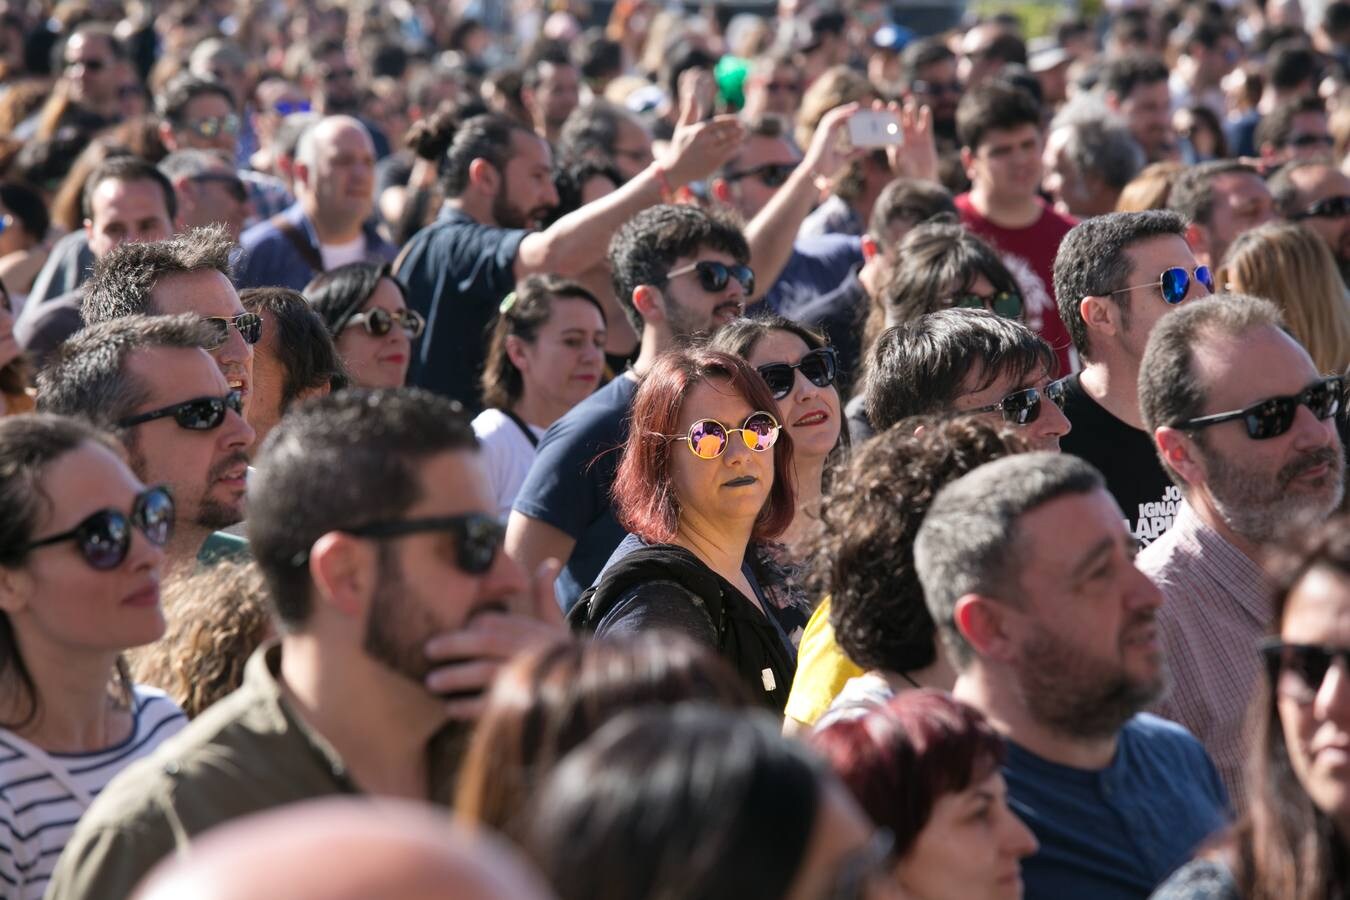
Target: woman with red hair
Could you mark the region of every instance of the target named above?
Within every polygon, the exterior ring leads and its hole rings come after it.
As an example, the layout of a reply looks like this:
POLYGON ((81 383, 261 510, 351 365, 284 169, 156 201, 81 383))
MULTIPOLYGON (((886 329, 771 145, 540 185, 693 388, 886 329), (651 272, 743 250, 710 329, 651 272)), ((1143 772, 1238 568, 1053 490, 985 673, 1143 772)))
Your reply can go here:
POLYGON ((1008 808, 1006 787, 1000 769, 1006 743, 979 711, 941 691, 925 689, 905 692, 886 703, 847 718, 838 718, 815 732, 810 741, 880 828, 888 829, 894 837, 894 876, 905 897, 911 900, 1019 900, 1022 896, 1020 860, 1038 850, 1032 831, 1008 808))
POLYGON ((756 697, 781 714, 796 667, 789 634, 801 625, 801 612, 767 603, 763 587, 745 561, 751 542, 779 536, 794 516, 791 440, 777 422, 775 401, 762 378, 741 358, 704 349, 672 351, 660 357, 643 379, 635 397, 629 434, 613 488, 617 516, 629 533, 570 615, 574 626, 601 634, 626 634, 662 629, 677 631, 719 651, 751 686, 756 697))

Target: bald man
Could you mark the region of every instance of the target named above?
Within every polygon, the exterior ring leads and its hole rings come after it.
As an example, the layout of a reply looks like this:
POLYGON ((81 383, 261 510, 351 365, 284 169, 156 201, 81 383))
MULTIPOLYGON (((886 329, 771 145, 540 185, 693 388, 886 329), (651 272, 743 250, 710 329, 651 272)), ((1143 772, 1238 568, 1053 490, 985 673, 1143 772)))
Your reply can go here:
POLYGON ((353 262, 392 262, 397 250, 381 238, 369 222, 374 206, 374 180, 375 150, 369 133, 359 120, 346 116, 332 116, 319 120, 304 133, 298 145, 294 167, 296 203, 279 214, 246 230, 240 239, 245 252, 237 280, 239 288, 281 286, 301 291, 316 274, 353 262))
POLYGON ((471 834, 450 824, 448 817, 412 803, 333 798, 296 805, 238 820, 215 830, 196 844, 190 857, 171 857, 154 870, 134 896, 134 900, 252 900, 259 897, 283 897, 289 900, 459 900, 551 900, 551 893, 528 863, 508 846, 484 834, 471 834))

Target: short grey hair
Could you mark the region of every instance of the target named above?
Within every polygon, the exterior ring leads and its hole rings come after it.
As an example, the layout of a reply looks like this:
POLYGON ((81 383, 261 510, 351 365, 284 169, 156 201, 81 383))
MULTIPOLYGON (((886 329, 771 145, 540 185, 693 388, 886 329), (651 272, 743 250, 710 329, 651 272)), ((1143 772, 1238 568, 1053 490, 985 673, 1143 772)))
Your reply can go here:
MULTIPOLYGON (((1280 310, 1268 300, 1241 294, 1227 293, 1190 301, 1162 318, 1151 330, 1142 359, 1138 385, 1140 410, 1145 428, 1151 435, 1158 427, 1175 425, 1201 415, 1205 404, 1205 388, 1194 367, 1194 349, 1201 341, 1236 337, 1256 328, 1267 327, 1286 331, 1280 310)), ((1188 484, 1160 457, 1163 467, 1175 484, 1184 491, 1188 484)))
POLYGON ((1065 154, 1080 174, 1095 176, 1111 189, 1119 191, 1135 177, 1146 163, 1146 156, 1124 121, 1098 102, 1071 105, 1056 115, 1049 128, 1049 132, 1065 129, 1070 133, 1064 147, 1065 154))
POLYGON ((967 594, 979 594, 1013 603, 1020 603, 1022 563, 1018 553, 1018 522, 1027 513, 1062 496, 1088 493, 1106 487, 1102 475, 1089 463, 1069 454, 1037 452, 1013 455, 981 466, 943 488, 936 496, 917 534, 914 549, 915 565, 927 605, 953 663, 960 670, 968 669, 977 653, 958 631, 954 619, 956 602, 967 594))

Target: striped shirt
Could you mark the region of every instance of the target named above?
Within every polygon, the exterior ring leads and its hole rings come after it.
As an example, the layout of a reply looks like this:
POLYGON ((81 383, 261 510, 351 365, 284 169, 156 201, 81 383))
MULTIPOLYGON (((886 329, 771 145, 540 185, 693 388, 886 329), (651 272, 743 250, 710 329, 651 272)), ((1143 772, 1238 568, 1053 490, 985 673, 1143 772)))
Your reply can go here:
POLYGON ((1215 762, 1237 812, 1244 809, 1243 771, 1248 753, 1243 726, 1245 713, 1263 673, 1257 643, 1267 634, 1272 615, 1272 597, 1262 567, 1200 519, 1194 509, 1184 500, 1178 507, 1172 528, 1139 553, 1138 566, 1157 583, 1165 598, 1157 617, 1170 675, 1169 690, 1153 711, 1186 727, 1200 740, 1215 762))
POLYGON ((11 900, 41 900, 60 854, 80 817, 110 780, 132 762, 150 753, 155 747, 183 728, 187 721, 179 707, 162 692, 139 684, 134 689, 134 722, 131 736, 116 746, 92 753, 76 754, 47 753, 9 731, 0 727, 0 897, 11 900))

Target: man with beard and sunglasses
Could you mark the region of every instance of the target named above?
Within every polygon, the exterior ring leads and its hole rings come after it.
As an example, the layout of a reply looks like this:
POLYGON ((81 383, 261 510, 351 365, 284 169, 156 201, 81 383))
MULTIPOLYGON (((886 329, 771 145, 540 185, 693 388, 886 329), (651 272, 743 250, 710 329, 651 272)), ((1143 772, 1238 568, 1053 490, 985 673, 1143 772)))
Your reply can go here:
POLYGON ((1143 900, 1224 823, 1227 798, 1221 778, 1202 746, 1184 728, 1141 711, 1165 689, 1166 666, 1156 618, 1164 597, 1134 561, 1137 546, 1099 472, 1068 454, 1027 453, 985 464, 943 488, 933 500, 915 542, 915 564, 927 605, 958 676, 953 695, 979 709, 1010 742, 1004 768, 1011 808, 1033 829, 1041 849, 1021 864, 1027 898, 1091 897, 1095 900, 1143 900))
POLYGON ((1350 298, 1350 177, 1328 162, 1319 160, 1294 162, 1285 165, 1272 176, 1268 183, 1278 214, 1286 220, 1298 222, 1318 235, 1326 244, 1336 259, 1342 281, 1350 298))
POLYGON ((1163 464, 1183 495, 1172 529, 1140 555, 1139 566, 1156 580, 1169 602, 1158 619, 1173 671, 1174 690, 1156 708, 1191 729, 1214 757, 1233 796, 1238 797, 1247 750, 1242 718, 1261 676, 1261 660, 1252 648, 1266 635, 1272 616, 1269 587, 1260 562, 1265 546, 1280 534, 1324 520, 1341 503, 1345 467, 1336 416, 1344 402, 1343 378, 1319 373, 1305 349, 1284 330, 1278 309, 1270 302, 1232 293, 1189 304, 1157 325, 1149 339, 1139 381, 1140 408, 1163 464))
POLYGON ((532 596, 525 575, 501 549, 502 535, 468 418, 455 404, 423 391, 353 389, 303 405, 280 422, 262 449, 258 476, 250 488, 250 539, 280 626, 280 640, 264 645, 247 661, 242 688, 209 709, 149 758, 110 783, 81 820, 56 868, 49 898, 126 897, 159 859, 189 850, 196 836, 221 823, 308 799, 339 794, 365 794, 447 803, 460 752, 492 676, 508 657, 540 640, 557 638, 561 623, 540 621, 536 609, 553 609, 546 576, 532 596))
POLYGON ((191 567, 215 530, 231 526, 243 520, 247 450, 256 436, 243 417, 239 392, 232 389, 207 351, 218 335, 216 327, 198 317, 128 315, 87 327, 64 343, 38 377, 37 410, 82 418, 117 435, 127 447, 132 469, 143 482, 169 486, 178 510, 176 528, 165 550, 165 574, 178 574, 191 567))
MULTIPOLYGON (((471 117, 459 126, 441 163, 446 206, 439 219, 412 237, 398 262, 396 275, 406 284, 411 307, 427 320, 427 328, 410 366, 408 381, 459 401, 474 414, 482 409, 479 380, 486 358, 485 337, 501 305, 518 280, 534 273, 576 278, 602 262, 611 236, 641 210, 672 199, 674 191, 713 172, 739 145, 743 128, 732 115, 701 121, 692 97, 683 106, 680 122, 666 151, 616 190, 568 214, 541 231, 541 222, 559 201, 552 179, 552 152, 547 142, 518 120, 494 113, 471 117)), ((619 307, 606 312, 619 318, 619 307)))

